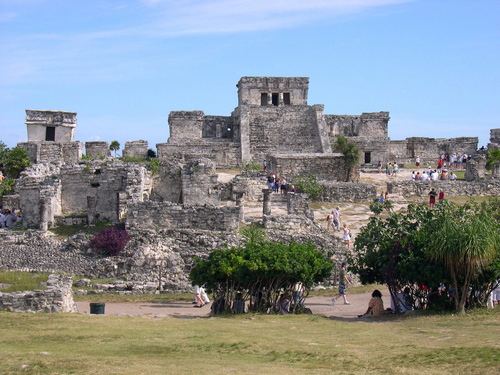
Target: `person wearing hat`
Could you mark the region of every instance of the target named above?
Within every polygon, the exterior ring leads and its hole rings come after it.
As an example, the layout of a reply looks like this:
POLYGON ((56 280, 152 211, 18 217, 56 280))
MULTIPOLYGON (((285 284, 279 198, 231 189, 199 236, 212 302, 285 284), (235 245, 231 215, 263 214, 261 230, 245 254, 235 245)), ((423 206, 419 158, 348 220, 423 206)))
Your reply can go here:
POLYGON ((336 297, 332 298, 332 304, 335 305, 337 299, 341 296, 342 296, 344 301, 344 305, 350 305, 350 304, 347 300, 347 287, 350 283, 351 284, 348 278, 347 277, 347 264, 346 262, 342 262, 340 271, 339 276, 339 281, 338 294, 336 297))

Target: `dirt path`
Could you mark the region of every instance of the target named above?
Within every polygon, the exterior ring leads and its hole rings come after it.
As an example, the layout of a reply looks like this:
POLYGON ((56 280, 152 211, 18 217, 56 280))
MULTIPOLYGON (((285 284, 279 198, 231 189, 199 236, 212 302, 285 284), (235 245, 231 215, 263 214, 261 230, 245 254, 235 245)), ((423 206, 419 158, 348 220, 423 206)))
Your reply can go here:
MULTIPOLYGON (((105 308, 105 315, 124 316, 137 316, 157 318, 167 317, 188 318, 201 318, 209 316, 211 303, 201 308, 195 308, 191 303, 179 302, 174 303, 106 303, 105 308)), ((357 319, 357 316, 364 313, 367 309, 367 305, 371 297, 371 293, 364 293, 362 294, 354 294, 347 296, 351 305, 344 305, 342 299, 332 306, 331 297, 311 297, 306 299, 305 306, 311 309, 314 314, 335 318, 350 320, 357 319)), ((90 310, 89 302, 85 302, 81 301, 76 303, 80 313, 89 314, 90 310)), ((390 305, 389 295, 387 291, 382 291, 383 294, 384 306, 389 307, 390 305)))

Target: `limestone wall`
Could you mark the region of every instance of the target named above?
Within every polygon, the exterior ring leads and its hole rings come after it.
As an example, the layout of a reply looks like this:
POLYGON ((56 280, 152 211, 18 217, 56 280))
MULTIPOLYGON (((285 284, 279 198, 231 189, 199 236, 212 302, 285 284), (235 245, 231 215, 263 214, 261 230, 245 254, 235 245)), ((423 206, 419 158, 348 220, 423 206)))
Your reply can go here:
MULTIPOLYGON (((268 171, 275 172, 277 176, 284 176, 289 181, 293 182, 293 178, 298 176, 311 174, 315 175, 320 179, 324 179, 342 181, 346 181, 346 171, 343 156, 339 153, 335 153, 325 154, 321 153, 317 154, 309 153, 311 154, 280 154, 268 157, 268 171)), ((359 180, 359 168, 354 168, 351 178, 354 182, 359 180)))
POLYGON ((416 156, 419 156, 422 164, 436 165, 441 154, 450 154, 455 153, 471 155, 477 151, 478 138, 476 137, 442 138, 411 137, 403 141, 391 141, 389 144, 387 161, 396 161, 403 164, 414 164, 416 156))
POLYGON ((94 141, 90 142, 85 142, 85 145, 86 155, 92 157, 93 157, 105 156, 103 157, 110 156, 110 154, 109 146, 108 142, 102 141, 94 141))
POLYGON ((26 150, 33 164, 34 163, 47 163, 47 162, 59 164, 63 163, 72 164, 78 162, 82 155, 82 143, 78 141, 74 142, 56 142, 35 141, 29 142, 18 143, 17 146, 26 150))
POLYGON ((10 293, 0 293, 0 309, 18 312, 28 312, 32 313, 43 312, 47 313, 68 312, 77 312, 76 306, 73 300, 72 287, 72 277, 52 274, 48 279, 45 290, 40 290, 20 292, 10 293))
POLYGON ((310 106, 301 106, 279 107, 270 106, 268 107, 248 107, 246 116, 249 118, 249 149, 252 161, 261 163, 267 155, 290 153, 316 153, 323 152, 323 144, 317 119, 317 108, 310 106))
POLYGON ((125 157, 131 157, 146 158, 147 156, 148 146, 148 142, 143 140, 138 140, 136 141, 130 141, 126 142, 122 154, 125 157))
POLYGON ((336 182, 324 181, 320 181, 324 188, 318 200, 326 202, 339 203, 350 202, 354 203, 359 202, 365 202, 377 198, 377 190, 375 185, 362 183, 336 182))
POLYGON ((181 180, 182 178, 182 203, 192 205, 204 205, 202 204, 217 205, 220 203, 220 196, 218 188, 218 177, 215 171, 215 165, 210 159, 200 159, 186 164, 182 169, 181 180))
POLYGON ((489 180, 485 181, 402 181, 387 182, 387 189, 389 193, 401 195, 405 197, 412 196, 419 196, 426 197, 433 187, 438 192, 441 188, 445 193, 445 198, 448 196, 496 196, 500 195, 500 181, 496 180, 489 180))
POLYGON ((223 232, 229 232, 236 231, 239 227, 239 223, 242 207, 232 206, 217 207, 208 205, 199 206, 181 205, 165 202, 158 202, 148 201, 129 205, 126 221, 127 228, 133 230, 145 230, 172 229, 178 228, 191 229, 207 230, 223 232))

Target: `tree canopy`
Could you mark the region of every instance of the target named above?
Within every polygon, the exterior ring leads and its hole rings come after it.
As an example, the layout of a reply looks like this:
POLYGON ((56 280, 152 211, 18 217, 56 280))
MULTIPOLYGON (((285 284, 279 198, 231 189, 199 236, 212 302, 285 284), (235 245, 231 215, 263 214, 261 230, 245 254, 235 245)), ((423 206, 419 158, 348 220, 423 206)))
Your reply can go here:
POLYGON ((289 292, 296 283, 300 282, 307 288, 319 282, 330 276, 333 265, 324 255, 321 251, 315 249, 312 244, 299 244, 291 240, 289 244, 260 241, 248 242, 244 247, 236 248, 215 249, 206 260, 197 259, 195 267, 191 270, 190 277, 194 285, 203 285, 216 296, 216 303, 222 306, 221 310, 230 311, 238 295, 244 300, 250 300, 249 311, 273 312, 280 296, 289 292))
POLYGON ((392 295, 406 287, 411 289, 415 305, 426 306, 438 305, 436 298, 441 283, 448 285, 449 304, 453 298, 455 310, 463 313, 466 303, 472 304, 475 297, 468 294, 471 287, 484 297, 496 274, 495 269, 488 269, 500 255, 499 225, 493 214, 491 203, 480 205, 471 203, 461 206, 445 202, 433 209, 423 205, 409 205, 406 213, 377 214, 371 218, 368 224, 362 228, 355 241, 355 250, 350 261, 352 271, 358 273, 363 284, 376 282, 387 284, 392 295))

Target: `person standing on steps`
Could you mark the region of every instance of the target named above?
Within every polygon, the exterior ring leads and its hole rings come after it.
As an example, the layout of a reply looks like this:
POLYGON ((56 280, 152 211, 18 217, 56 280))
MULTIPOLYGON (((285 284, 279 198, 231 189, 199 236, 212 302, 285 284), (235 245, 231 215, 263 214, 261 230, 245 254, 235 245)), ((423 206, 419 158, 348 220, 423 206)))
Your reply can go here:
POLYGON ((347 288, 349 284, 351 284, 347 277, 347 262, 342 262, 341 267, 339 275, 339 280, 338 295, 333 298, 332 299, 332 304, 335 305, 337 299, 338 299, 341 295, 344 301, 344 305, 350 305, 350 304, 347 300, 347 288))

